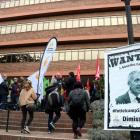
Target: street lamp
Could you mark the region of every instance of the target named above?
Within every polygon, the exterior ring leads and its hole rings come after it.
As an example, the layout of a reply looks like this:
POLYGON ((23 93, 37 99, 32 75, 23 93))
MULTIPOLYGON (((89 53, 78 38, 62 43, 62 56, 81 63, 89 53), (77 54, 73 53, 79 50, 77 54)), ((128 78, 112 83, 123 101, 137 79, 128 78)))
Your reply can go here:
POLYGON ((128 32, 129 44, 134 44, 133 30, 132 21, 131 15, 131 11, 130 2, 132 0, 120 0, 123 1, 125 4, 126 13, 127 23, 127 28, 128 32))

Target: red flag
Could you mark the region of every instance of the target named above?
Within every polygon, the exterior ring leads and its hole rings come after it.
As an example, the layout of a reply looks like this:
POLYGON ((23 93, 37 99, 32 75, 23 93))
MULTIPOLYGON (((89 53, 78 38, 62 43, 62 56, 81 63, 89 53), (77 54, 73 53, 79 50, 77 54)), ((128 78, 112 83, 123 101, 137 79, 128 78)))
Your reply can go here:
POLYGON ((100 76, 99 72, 100 72, 99 62, 98 55, 97 56, 97 67, 95 76, 96 80, 99 80, 100 76))
POLYGON ((91 88, 89 84, 89 79, 88 77, 87 83, 87 87, 90 92, 90 88, 91 88))
POLYGON ((62 70, 60 70, 60 78, 62 78, 62 70))
POLYGON ((77 69, 77 81, 80 81, 81 83, 80 75, 81 63, 80 63, 77 69))
MULTIPOLYGON (((53 73, 51 80, 56 77, 54 75, 54 74, 53 73)), ((51 83, 50 81, 50 85, 51 87, 51 83)))

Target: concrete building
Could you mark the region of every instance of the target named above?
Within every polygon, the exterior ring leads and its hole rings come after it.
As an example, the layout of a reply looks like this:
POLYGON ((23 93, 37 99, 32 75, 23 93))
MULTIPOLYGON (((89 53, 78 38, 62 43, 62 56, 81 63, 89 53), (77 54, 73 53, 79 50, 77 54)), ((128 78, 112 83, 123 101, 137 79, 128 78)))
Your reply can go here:
MULTIPOLYGON (((84 84, 85 84, 88 77, 90 78, 90 82, 94 79, 94 75, 96 70, 97 53, 99 57, 100 68, 104 70, 104 50, 110 49, 118 47, 127 45, 127 30, 126 21, 125 4, 119 0, 51 0, 0 0, 0 73, 7 73, 11 77, 24 75, 25 76, 29 76, 38 70, 39 70, 40 63, 42 55, 47 43, 51 37, 56 37, 58 40, 58 46, 51 63, 46 74, 49 79, 53 73, 55 74, 62 69, 62 75, 67 76, 70 71, 76 72, 78 65, 81 60, 81 73, 84 84)), ((133 27, 135 42, 140 42, 140 0, 131 0, 132 15, 133 27)), ((102 70, 100 73, 102 74, 102 70)))

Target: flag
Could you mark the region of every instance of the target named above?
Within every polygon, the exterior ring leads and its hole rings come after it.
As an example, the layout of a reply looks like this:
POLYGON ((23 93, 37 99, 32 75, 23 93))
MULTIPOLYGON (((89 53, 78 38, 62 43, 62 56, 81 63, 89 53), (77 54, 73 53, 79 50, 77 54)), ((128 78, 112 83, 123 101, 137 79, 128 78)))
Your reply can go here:
MULTIPOLYGON (((55 78, 54 74, 53 73, 51 80, 54 78, 55 78)), ((50 87, 51 85, 51 81, 50 82, 50 87)))
POLYGON ((62 70, 60 70, 60 78, 62 78, 62 70))
POLYGON ((49 88, 50 82, 49 84, 49 79, 47 80, 44 76, 43 83, 43 97, 46 93, 45 90, 48 86, 49 88))
POLYGON ((54 54, 57 47, 57 40, 54 36, 53 38, 51 38, 46 47, 43 54, 40 66, 39 75, 38 83, 37 92, 40 96, 39 97, 39 101, 41 104, 41 100, 43 99, 43 82, 44 76, 47 70, 52 59, 53 55, 54 54))
MULTIPOLYGON (((11 79, 9 87, 10 88, 12 83, 13 83, 15 82, 11 79)), ((11 90, 9 90, 9 94, 11 95, 11 90)))
POLYGON ((90 88, 91 88, 89 84, 89 79, 88 77, 87 83, 87 87, 90 92, 90 88))
POLYGON ((96 79, 94 80, 99 80, 100 76, 99 72, 100 73, 99 61, 98 56, 97 54, 97 67, 95 77, 96 79))
POLYGON ((0 73, 0 85, 3 81, 3 79, 0 73))
POLYGON ((80 63, 77 69, 77 81, 80 81, 81 83, 80 75, 81 63, 80 63))

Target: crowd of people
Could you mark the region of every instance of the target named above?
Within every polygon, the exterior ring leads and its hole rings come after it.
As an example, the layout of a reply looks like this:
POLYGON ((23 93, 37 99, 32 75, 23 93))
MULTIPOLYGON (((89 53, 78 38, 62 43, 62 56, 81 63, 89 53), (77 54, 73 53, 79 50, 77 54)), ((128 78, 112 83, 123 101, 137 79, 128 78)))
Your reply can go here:
MULTIPOLYGON (((74 137, 76 139, 82 136, 81 131, 81 130, 84 125, 86 121, 86 112, 90 111, 90 101, 91 103, 95 99, 93 95, 95 95, 94 90, 91 95, 87 87, 86 86, 84 90, 82 83, 77 81, 75 77, 73 72, 70 72, 68 81, 64 81, 66 80, 64 78, 60 78, 60 73, 57 73, 55 79, 54 77, 51 81, 51 86, 47 87, 45 90, 46 94, 42 100, 40 104, 40 111, 45 111, 45 113, 49 114, 48 125, 49 134, 53 133, 53 132, 56 128, 55 129, 55 124, 59 119, 61 116, 61 111, 62 111, 66 112, 69 117, 73 120, 72 129, 73 127, 74 137), (54 111, 56 115, 54 119, 53 120, 53 115, 54 111)), ((13 82, 9 88, 9 85, 7 80, 7 76, 5 73, 3 76, 3 81, 0 85, 0 104, 5 102, 6 98, 9 93, 9 90, 11 90, 11 104, 17 104, 20 106, 16 106, 10 109, 15 110, 21 110, 23 115, 22 119, 21 128, 21 133, 24 134, 25 132, 30 133, 29 126, 31 123, 33 119, 34 110, 36 110, 36 106, 37 96, 35 91, 32 87, 32 82, 27 80, 22 75, 20 78, 20 82, 18 82, 18 78, 14 77, 14 84, 13 82), (25 124, 27 113, 28 111, 30 118, 29 119, 25 127, 25 124)), ((0 105, 0 109, 6 109, 6 105, 0 105)))

